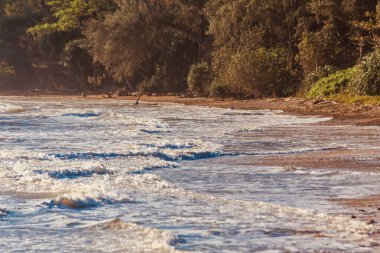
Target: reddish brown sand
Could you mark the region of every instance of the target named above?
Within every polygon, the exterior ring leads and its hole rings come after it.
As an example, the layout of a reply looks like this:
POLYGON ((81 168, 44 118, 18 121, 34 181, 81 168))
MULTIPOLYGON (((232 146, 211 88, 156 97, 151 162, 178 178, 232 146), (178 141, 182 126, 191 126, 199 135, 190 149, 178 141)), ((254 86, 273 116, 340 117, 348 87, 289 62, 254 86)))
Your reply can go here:
MULTIPOLYGON (((240 100, 227 99, 223 100, 210 98, 185 98, 174 96, 142 96, 140 101, 155 103, 172 102, 187 105, 218 107, 222 108, 245 109, 257 110, 258 109, 266 109, 281 110, 288 114, 303 115, 315 115, 332 117, 334 119, 320 124, 327 125, 347 125, 370 126, 380 126, 380 107, 356 104, 346 104, 330 101, 324 101, 306 100, 294 98, 272 99, 240 100)), ((292 169, 298 167, 314 169, 338 169, 361 171, 380 172, 380 155, 379 150, 358 150, 337 149, 331 150, 319 151, 295 154, 288 154, 272 156, 254 157, 248 161, 241 161, 252 164, 270 166, 283 166, 292 169)), ((380 192, 374 192, 374 195, 358 199, 336 199, 330 200, 345 206, 347 206, 354 210, 352 214, 353 219, 359 218, 366 222, 372 223, 380 232, 380 192)), ((25 93, 16 95, 36 96, 48 98, 82 98, 82 96, 56 94, 25 93)), ((84 99, 105 99, 98 95, 87 95, 84 99)), ((110 99, 136 100, 135 96, 112 98, 110 99)), ((14 93, 0 93, 0 95, 15 95, 14 93)), ((378 135, 372 137, 379 139, 380 131, 378 135)))
MULTIPOLYGON (((158 103, 161 102, 166 102, 181 103, 187 105, 209 106, 214 107, 241 109, 248 109, 252 110, 259 109, 266 109, 281 110, 287 113, 299 115, 317 115, 333 117, 333 121, 328 122, 328 124, 344 124, 380 126, 380 106, 363 105, 355 104, 346 104, 333 101, 326 101, 308 100, 293 98, 269 99, 241 100, 226 99, 224 100, 209 98, 184 98, 173 96, 142 96, 140 100, 158 103)), ((126 99, 136 99, 136 97, 126 97, 126 99)))

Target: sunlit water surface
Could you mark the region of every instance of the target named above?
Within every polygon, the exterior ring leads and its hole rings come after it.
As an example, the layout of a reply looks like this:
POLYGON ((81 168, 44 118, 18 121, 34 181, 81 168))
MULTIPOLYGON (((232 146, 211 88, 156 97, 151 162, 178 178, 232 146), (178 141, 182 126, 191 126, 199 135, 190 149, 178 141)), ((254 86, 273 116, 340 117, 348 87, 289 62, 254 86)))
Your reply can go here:
POLYGON ((332 198, 362 196, 375 193, 380 185, 380 174, 359 173, 337 170, 290 169, 279 167, 262 167, 242 162, 252 157, 344 148, 362 148, 380 149, 379 140, 373 139, 379 129, 374 127, 362 128, 361 140, 348 133, 355 127, 334 127, 309 125, 327 119, 288 116, 276 111, 244 111, 165 104, 142 104, 135 106, 129 101, 106 100, 0 98, 0 252, 171 252, 182 251, 211 252, 372 252, 373 240, 368 235, 375 231, 373 227, 344 215, 338 215, 342 208, 327 200, 332 198), (273 135, 271 129, 279 129, 280 134, 273 135))

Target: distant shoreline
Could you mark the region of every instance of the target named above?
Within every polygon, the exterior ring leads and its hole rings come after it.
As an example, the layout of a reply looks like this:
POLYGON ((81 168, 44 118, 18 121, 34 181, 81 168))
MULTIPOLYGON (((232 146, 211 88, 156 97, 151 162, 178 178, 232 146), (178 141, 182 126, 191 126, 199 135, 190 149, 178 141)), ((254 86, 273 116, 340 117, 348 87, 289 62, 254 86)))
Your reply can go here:
MULTIPOLYGON (((281 110, 288 114, 309 116, 320 116, 331 117, 334 119, 322 124, 343 125, 374 126, 380 126, 380 106, 373 105, 353 104, 342 103, 333 101, 315 100, 311 100, 296 98, 253 99, 247 100, 242 100, 229 98, 224 100, 212 98, 207 98, 201 97, 191 98, 176 96, 161 95, 157 96, 150 96, 142 95, 140 101, 159 103, 163 102, 178 103, 186 105, 203 106, 249 110, 261 110, 265 109, 276 110, 281 110)), ((96 92, 92 91, 83 92, 84 97, 82 97, 82 92, 60 91, 0 91, 0 96, 40 97, 51 98, 55 97, 70 98, 99 99, 134 100, 136 100, 136 96, 122 96, 111 98, 104 98, 96 92)))

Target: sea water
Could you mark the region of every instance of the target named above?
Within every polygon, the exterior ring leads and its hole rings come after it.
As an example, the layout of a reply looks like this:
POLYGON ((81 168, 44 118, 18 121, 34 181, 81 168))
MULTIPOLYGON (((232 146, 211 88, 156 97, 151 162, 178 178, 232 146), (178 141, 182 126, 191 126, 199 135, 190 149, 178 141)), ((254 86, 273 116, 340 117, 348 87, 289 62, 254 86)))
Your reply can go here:
POLYGON ((288 116, 278 111, 246 111, 188 106, 164 103, 141 103, 136 107, 132 101, 111 100, 16 98, 4 97, 0 99, 0 252, 230 252, 372 252, 374 227, 343 214, 342 209, 328 199, 342 197, 356 197, 374 194, 380 185, 380 173, 355 173, 339 170, 313 170, 306 168, 289 169, 277 166, 259 166, 251 162, 252 158, 344 148, 349 149, 380 149, 378 127, 359 128, 347 126, 337 127, 312 125, 329 118, 288 116))

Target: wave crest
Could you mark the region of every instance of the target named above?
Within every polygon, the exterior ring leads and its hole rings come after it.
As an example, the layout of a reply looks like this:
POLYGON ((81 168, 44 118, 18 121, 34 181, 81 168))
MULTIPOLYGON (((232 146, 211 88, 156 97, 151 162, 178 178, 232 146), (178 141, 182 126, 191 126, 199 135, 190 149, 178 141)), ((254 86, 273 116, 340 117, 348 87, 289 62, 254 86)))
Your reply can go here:
POLYGON ((26 109, 20 106, 13 105, 11 104, 7 104, 1 103, 0 106, 0 113, 18 113, 26 111, 26 109))
POLYGON ((85 195, 80 194, 77 194, 73 195, 65 195, 55 198, 57 199, 52 200, 48 203, 45 203, 50 207, 68 208, 73 209, 82 209, 87 208, 98 207, 107 204, 133 203, 133 201, 127 198, 118 199, 106 197, 93 197, 85 195))

